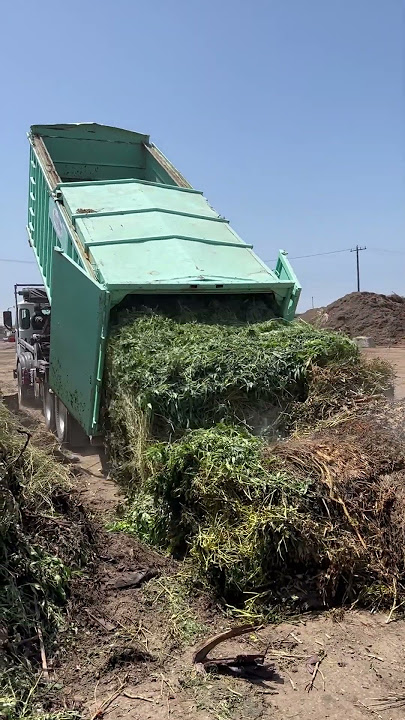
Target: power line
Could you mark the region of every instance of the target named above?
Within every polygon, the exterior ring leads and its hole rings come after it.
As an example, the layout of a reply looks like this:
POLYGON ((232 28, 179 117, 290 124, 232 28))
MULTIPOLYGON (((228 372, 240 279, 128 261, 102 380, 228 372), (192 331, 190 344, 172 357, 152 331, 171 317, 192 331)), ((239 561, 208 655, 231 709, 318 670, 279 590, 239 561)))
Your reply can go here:
POLYGON ((301 259, 306 258, 322 256, 327 255, 348 252, 356 252, 356 258, 357 280, 357 291, 360 292, 360 275, 359 256, 359 252, 368 248, 364 247, 357 246, 354 248, 349 248, 318 253, 300 256, 291 257, 291 260, 301 259))
POLYGON ((288 259, 300 259, 304 258, 315 257, 323 255, 327 255, 351 251, 351 248, 345 248, 347 249, 336 250, 323 252, 312 254, 300 256, 295 256, 288 259))
POLYGON ((15 259, 8 259, 0 258, 0 262, 10 263, 27 264, 36 264, 36 262, 34 261, 23 260, 15 259))
MULTIPOLYGON (((312 254, 308 254, 300 256, 294 256, 288 258, 291 260, 302 259, 323 256, 335 254, 352 251, 354 250, 351 248, 337 250, 321 252, 312 254)), ((405 251, 385 249, 372 247, 368 247, 368 249, 374 252, 388 253, 405 255, 405 251)), ((10 263, 25 264, 36 264, 36 262, 34 261, 15 259, 4 258, 0 258, 0 262, 10 263)), ((273 263, 276 261, 264 261, 267 263, 273 263)))
POLYGON ((397 250, 384 249, 380 248, 368 247, 368 249, 374 252, 388 253, 391 254, 398 254, 405 255, 405 251, 397 250))
MULTIPOLYGON (((300 256, 288 256, 289 261, 290 260, 302 259, 323 256, 340 253, 350 252, 354 249, 350 248, 343 249, 321 252, 312 254, 308 254, 300 256)), ((405 255, 405 251, 385 249, 372 247, 367 246, 367 249, 376 252, 389 253, 405 255)), ((270 261, 264 261, 268 264, 275 264, 276 260, 270 261)))
POLYGON ((293 256, 289 259, 293 260, 323 256, 340 253, 351 252, 356 252, 356 263, 357 285, 357 291, 360 292, 360 271, 359 256, 359 252, 368 249, 364 246, 363 248, 356 244, 356 248, 350 248, 328 251, 300 256, 293 256))
MULTIPOLYGON (((299 259, 316 257, 324 255, 336 254, 337 253, 348 252, 352 249, 351 248, 347 248, 345 249, 337 250, 315 253, 316 254, 311 254, 299 256, 291 256, 293 257, 288 256, 288 259, 291 260, 299 259)), ((278 261, 274 260, 270 261, 267 260, 266 263, 271 265, 276 263, 278 261)))

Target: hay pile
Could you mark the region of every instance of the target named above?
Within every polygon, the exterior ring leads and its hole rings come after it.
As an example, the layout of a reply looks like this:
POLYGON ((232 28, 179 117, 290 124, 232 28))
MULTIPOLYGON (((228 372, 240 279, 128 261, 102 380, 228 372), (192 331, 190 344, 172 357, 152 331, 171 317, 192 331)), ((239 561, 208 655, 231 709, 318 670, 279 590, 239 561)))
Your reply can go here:
POLYGON ((305 321, 330 330, 342 332, 351 337, 366 336, 373 338, 376 344, 382 346, 394 345, 405 341, 405 298, 396 294, 388 295, 366 292, 354 292, 343 297, 323 308, 309 310, 301 316, 305 321))
POLYGON ((42 635, 49 656, 52 656, 52 645, 56 632, 63 622, 63 613, 73 572, 83 564, 90 545, 84 516, 70 495, 71 488, 68 470, 53 457, 52 443, 46 435, 32 439, 0 401, 0 716, 13 720, 21 715, 30 716, 31 704, 40 688, 34 673, 41 665, 39 636, 42 635))
POLYGON ((391 560, 388 550, 394 531, 384 498, 392 492, 383 479, 389 471, 401 472, 405 464, 401 448, 388 432, 373 433, 373 422, 364 417, 360 425, 356 419, 364 406, 391 382, 391 372, 383 363, 365 363, 349 339, 300 323, 286 324, 275 321, 248 323, 227 317, 226 322, 198 322, 199 317, 168 317, 162 312, 130 312, 111 337, 107 365, 110 442, 112 453, 130 494, 130 509, 118 526, 178 555, 191 558, 197 575, 228 602, 245 608, 308 605, 311 594, 321 603, 370 598, 376 603, 389 599, 402 570, 403 556, 391 560), (310 432, 321 423, 322 434, 310 432))

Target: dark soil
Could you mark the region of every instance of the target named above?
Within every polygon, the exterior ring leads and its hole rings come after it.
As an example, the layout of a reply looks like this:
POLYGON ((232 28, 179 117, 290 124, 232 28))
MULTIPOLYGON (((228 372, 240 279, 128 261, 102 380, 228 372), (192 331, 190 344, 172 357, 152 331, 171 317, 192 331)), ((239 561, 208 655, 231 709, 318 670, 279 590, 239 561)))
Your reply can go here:
POLYGON ((324 308, 312 309, 307 311, 300 316, 304 321, 332 330, 344 333, 351 337, 362 336, 371 337, 377 345, 384 346, 395 345, 405 341, 405 297, 394 294, 388 296, 369 292, 361 292, 359 293, 351 293, 337 300, 324 308))
MULTIPOLYGON (((94 696, 95 688, 101 697, 115 690, 117 680, 125 676, 129 684, 136 685, 152 672, 158 658, 154 650, 149 651, 148 636, 154 629, 160 635, 161 627, 152 628, 150 612, 141 588, 120 589, 115 586, 128 572, 154 570, 157 574, 173 572, 174 563, 123 534, 106 533, 100 526, 96 532, 96 551, 93 563, 88 569, 87 575, 77 580, 73 586, 69 612, 70 626, 66 632, 61 634, 61 655, 52 659, 59 680, 63 683, 65 696, 68 706, 78 709, 85 701, 94 696), (148 614, 145 630, 142 620, 148 614)), ((159 626, 159 617, 155 618, 159 626)))

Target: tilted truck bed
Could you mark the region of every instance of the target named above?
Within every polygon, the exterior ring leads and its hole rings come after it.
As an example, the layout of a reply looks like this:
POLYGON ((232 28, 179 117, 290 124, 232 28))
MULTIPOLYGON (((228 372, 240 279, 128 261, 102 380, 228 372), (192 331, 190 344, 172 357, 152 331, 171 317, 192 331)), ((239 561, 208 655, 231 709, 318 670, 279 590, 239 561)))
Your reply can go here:
POLYGON ((50 382, 52 388, 90 436, 97 433, 101 387, 110 310, 129 294, 195 294, 264 293, 272 295, 279 316, 290 320, 294 315, 300 292, 300 287, 285 254, 280 252, 275 271, 270 270, 239 237, 231 228, 228 221, 213 210, 201 193, 190 185, 145 135, 94 124, 32 126, 29 136, 31 147, 28 235, 37 259, 52 306, 50 382))

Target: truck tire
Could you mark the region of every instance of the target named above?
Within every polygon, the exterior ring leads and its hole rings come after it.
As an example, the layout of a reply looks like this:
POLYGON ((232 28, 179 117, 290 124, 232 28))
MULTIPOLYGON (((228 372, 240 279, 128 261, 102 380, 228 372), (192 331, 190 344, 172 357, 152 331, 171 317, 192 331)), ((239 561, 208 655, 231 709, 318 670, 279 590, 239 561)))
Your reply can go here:
POLYGON ((42 387, 43 413, 45 420, 45 425, 48 430, 53 433, 55 432, 55 396, 50 390, 48 385, 45 382, 42 387))
POLYGON ((18 362, 17 367, 18 398, 18 404, 19 408, 26 406, 31 406, 35 405, 35 399, 34 388, 29 385, 23 384, 23 374, 21 364, 22 363, 18 362))
POLYGON ((73 417, 59 398, 55 397, 55 411, 56 433, 57 438, 60 444, 68 445, 74 448, 84 447, 88 445, 89 441, 87 436, 77 421, 73 417))

